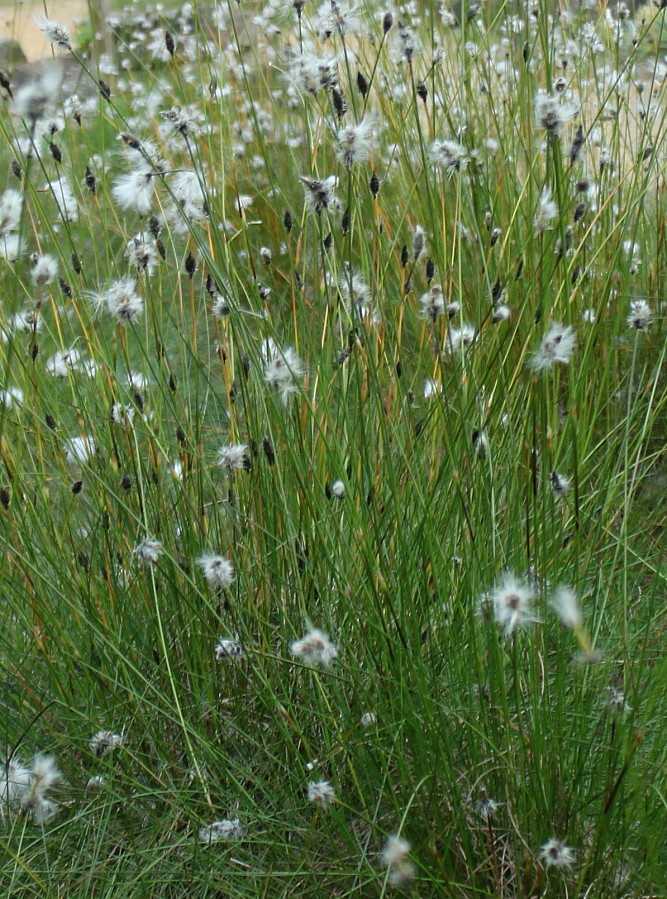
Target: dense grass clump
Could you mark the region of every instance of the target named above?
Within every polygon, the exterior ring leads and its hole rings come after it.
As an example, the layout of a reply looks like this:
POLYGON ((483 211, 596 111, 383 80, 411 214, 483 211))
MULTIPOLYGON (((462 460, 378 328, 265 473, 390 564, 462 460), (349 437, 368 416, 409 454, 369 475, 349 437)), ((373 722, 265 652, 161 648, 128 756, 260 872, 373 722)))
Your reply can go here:
POLYGON ((667 894, 666 830, 665 482, 666 103, 663 8, 554 8, 541 2, 487 6, 244 2, 112 18, 111 56, 44 21, 57 58, 21 82, 3 74, 0 356, 0 746, 0 884, 11 897, 138 897, 382 896, 395 889, 421 897, 637 897, 667 894))

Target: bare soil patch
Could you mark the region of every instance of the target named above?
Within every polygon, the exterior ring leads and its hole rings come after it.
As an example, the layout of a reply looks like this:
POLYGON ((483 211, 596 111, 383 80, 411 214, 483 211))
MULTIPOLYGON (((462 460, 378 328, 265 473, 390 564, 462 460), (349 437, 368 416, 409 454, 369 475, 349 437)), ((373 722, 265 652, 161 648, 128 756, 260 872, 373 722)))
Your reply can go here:
MULTIPOLYGON (((51 56, 52 52, 51 46, 34 20, 39 20, 45 16, 43 0, 27 0, 23 2, 0 6, 0 39, 13 39, 18 41, 28 61, 34 61, 51 56)), ((53 20, 70 28, 88 18, 88 8, 85 0, 53 0, 47 4, 48 17, 53 20)))

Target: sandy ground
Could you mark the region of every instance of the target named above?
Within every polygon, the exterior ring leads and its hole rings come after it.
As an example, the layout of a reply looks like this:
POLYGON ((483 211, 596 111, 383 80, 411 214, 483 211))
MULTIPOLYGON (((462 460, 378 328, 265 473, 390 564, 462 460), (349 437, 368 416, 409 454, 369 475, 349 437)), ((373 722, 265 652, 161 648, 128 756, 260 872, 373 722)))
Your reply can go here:
POLYGON ((45 5, 48 12, 48 18, 53 20, 70 28, 79 21, 88 19, 88 8, 86 0, 45 0, 18 0, 10 6, 6 1, 0 7, 0 39, 12 38, 18 40, 28 60, 32 61, 51 56, 51 46, 35 23, 35 19, 43 18, 45 14, 45 5))

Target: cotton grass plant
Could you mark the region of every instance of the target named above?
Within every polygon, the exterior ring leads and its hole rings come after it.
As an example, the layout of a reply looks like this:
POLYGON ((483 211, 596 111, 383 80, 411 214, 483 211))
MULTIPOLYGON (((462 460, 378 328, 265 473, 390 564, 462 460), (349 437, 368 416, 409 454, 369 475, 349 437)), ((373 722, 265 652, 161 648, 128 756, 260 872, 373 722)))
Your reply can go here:
POLYGON ((12 896, 382 896, 399 889, 427 897, 646 896, 665 892, 665 529, 665 65, 660 56, 665 10, 526 5, 351 5, 246 3, 116 15, 114 59, 46 21, 56 60, 21 86, 4 74, 0 416, 1 659, 0 880, 12 896))

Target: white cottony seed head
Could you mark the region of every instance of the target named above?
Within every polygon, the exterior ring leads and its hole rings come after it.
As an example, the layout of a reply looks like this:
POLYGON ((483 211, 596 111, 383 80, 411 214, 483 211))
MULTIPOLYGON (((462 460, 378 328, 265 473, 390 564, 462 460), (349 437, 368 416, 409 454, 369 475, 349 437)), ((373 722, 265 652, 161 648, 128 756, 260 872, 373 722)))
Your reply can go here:
POLYGON ((205 553, 197 559, 197 563, 210 586, 219 589, 226 589, 234 582, 235 576, 233 564, 225 557, 221 555, 205 553))
POLYGON ((19 226, 23 202, 23 196, 19 191, 12 189, 8 189, 2 195, 0 199, 0 235, 17 230, 19 226))
POLYGON ((533 590, 510 573, 505 573, 491 594, 489 598, 493 608, 495 620, 503 629, 506 636, 510 636, 523 625, 537 621, 532 611, 533 590))
POLYGON ((416 872, 414 864, 409 860, 409 854, 411 847, 410 843, 399 835, 389 835, 380 854, 380 862, 389 869, 388 876, 388 881, 392 886, 401 887, 407 887, 415 877, 416 872))
POLYGON ((121 745, 124 741, 124 736, 121 734, 116 734, 108 730, 101 730, 94 734, 89 743, 90 750, 97 758, 101 758, 121 745))
POLYGON ((540 856, 546 867, 571 867, 575 861, 575 854, 574 850, 555 838, 551 838, 541 847, 540 856))
POLYGON ((551 608, 565 626, 574 630, 581 628, 583 622, 581 610, 577 596, 571 588, 567 587, 559 587, 551 598, 550 603, 551 608))
POLYGON ((226 638, 220 638, 214 648, 214 653, 216 661, 234 660, 242 658, 245 654, 244 646, 237 640, 226 638))
POLYGON ((209 844, 222 841, 240 840, 245 834, 245 829, 240 825, 240 821, 237 817, 236 819, 224 819, 216 821, 207 826, 200 829, 198 833, 199 841, 205 844, 209 844))
POLYGON ((146 565, 151 566, 155 565, 160 557, 164 552, 164 548, 162 542, 150 536, 145 538, 134 547, 133 552, 137 559, 146 565))
POLYGON ((331 491, 334 497, 338 499, 344 499, 346 490, 345 489, 345 483, 341 480, 336 480, 331 487, 331 491))
POLYGON ((72 50, 70 35, 67 27, 55 21, 48 19, 44 15, 35 19, 35 23, 40 30, 44 33, 49 42, 60 49, 72 50))
POLYGON ((78 463, 85 464, 91 461, 96 451, 96 446, 94 438, 89 435, 70 438, 65 441, 65 449, 67 461, 72 464, 78 463))
POLYGON ((248 446, 245 444, 232 444, 221 447, 218 451, 218 456, 217 463, 218 467, 231 471, 238 470, 250 470, 250 458, 248 452, 248 446))
POLYGON ((336 792, 334 787, 327 781, 320 781, 318 782, 309 782, 307 790, 308 801, 320 807, 325 808, 332 804, 336 799, 336 792))
POLYGON ((564 365, 569 364, 572 355, 577 345, 576 335, 572 328, 558 323, 553 323, 541 343, 539 348, 529 361, 529 366, 536 374, 550 369, 557 363, 564 365))
POLYGON ((290 648, 291 654, 306 664, 327 667, 334 661, 338 654, 337 648, 332 642, 326 633, 313 627, 304 637, 291 643, 290 648))
POLYGON ((651 321, 652 313, 651 308, 647 301, 642 299, 631 301, 629 313, 627 317, 627 323, 629 327, 635 330, 646 330, 651 321))

